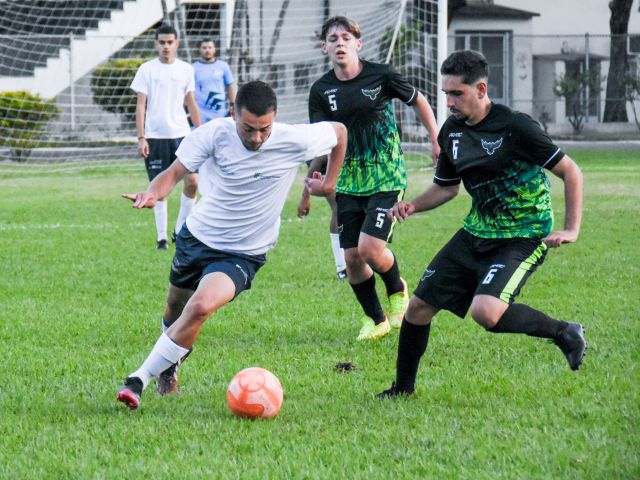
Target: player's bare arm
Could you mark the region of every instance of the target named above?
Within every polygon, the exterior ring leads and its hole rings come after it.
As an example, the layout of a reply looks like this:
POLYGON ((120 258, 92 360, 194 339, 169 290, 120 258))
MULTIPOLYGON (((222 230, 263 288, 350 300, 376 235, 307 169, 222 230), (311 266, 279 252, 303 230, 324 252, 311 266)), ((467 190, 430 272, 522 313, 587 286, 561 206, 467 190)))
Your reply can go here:
POLYGON ((583 176, 581 171, 577 164, 569 157, 565 155, 551 171, 557 176, 563 180, 564 184, 565 206, 565 216, 564 229, 551 232, 548 236, 543 239, 547 246, 554 248, 558 247, 564 243, 572 243, 576 241, 579 235, 582 218, 583 204, 583 176))
POLYGON ((417 101, 413 108, 417 116, 429 133, 432 144, 432 154, 433 164, 435 167, 440 151, 440 147, 437 141, 438 132, 439 132, 435 116, 431 107, 422 93, 418 92, 417 101))
POLYGON ((330 122, 336 133, 337 139, 337 143, 331 151, 328 157, 327 169, 325 175, 315 175, 319 173, 315 171, 312 178, 305 178, 305 187, 311 195, 322 196, 327 196, 335 193, 336 186, 339 174, 343 163, 347 145, 347 132, 346 128, 342 123, 336 122, 330 122))
POLYGON ((200 114, 195 98, 194 92, 190 90, 185 96, 184 103, 187 108, 188 112, 189 112, 191 121, 196 128, 201 125, 201 119, 200 114))
POLYGON ((138 144, 137 148, 138 154, 145 158, 149 155, 149 146, 145 136, 145 121, 146 111, 147 95, 143 93, 137 93, 136 114, 136 122, 137 140, 138 144))
POLYGON ((401 223, 414 213, 433 209, 447 202, 455 197, 458 193, 459 189, 459 185, 444 187, 434 183, 427 190, 410 202, 402 201, 395 204, 387 214, 390 218, 394 218, 401 223))
POLYGON ((177 158, 169 168, 157 176, 149 185, 148 190, 132 194, 122 194, 122 197, 133 201, 132 208, 153 208, 156 204, 156 200, 161 200, 168 196, 176 185, 188 172, 188 171, 177 158))

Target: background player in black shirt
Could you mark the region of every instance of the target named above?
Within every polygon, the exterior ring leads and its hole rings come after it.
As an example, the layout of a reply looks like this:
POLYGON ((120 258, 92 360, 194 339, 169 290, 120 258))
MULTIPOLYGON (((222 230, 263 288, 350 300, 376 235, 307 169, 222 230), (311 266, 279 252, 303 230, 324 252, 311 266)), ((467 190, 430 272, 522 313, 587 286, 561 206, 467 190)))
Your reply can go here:
POLYGON ((410 202, 399 201, 389 213, 402 222, 415 212, 433 209, 453 198, 458 192, 460 180, 472 198, 472 206, 463 226, 428 265, 412 297, 401 328, 398 349, 396 380, 390 389, 378 394, 381 399, 413 393, 418 365, 427 345, 431 320, 441 308, 463 317, 470 308, 472 318, 491 333, 523 333, 531 336, 551 339, 564 353, 572 370, 577 370, 582 362, 586 347, 582 325, 557 320, 524 304, 512 303, 527 279, 543 261, 548 248, 577 241, 582 218, 583 180, 579 167, 555 145, 529 116, 492 103, 487 95, 488 67, 486 60, 480 53, 468 50, 453 52, 442 64, 443 88, 451 114, 438 134, 441 151, 433 183, 425 192, 410 202), (549 169, 564 182, 565 204, 564 229, 552 231, 553 218, 550 201, 549 182, 542 168, 549 169))
POLYGON ((395 222, 386 212, 403 196, 407 183, 407 175, 392 103, 394 97, 411 106, 431 136, 435 156, 438 154, 437 127, 432 110, 424 96, 389 65, 370 62, 360 59, 358 53, 362 46, 361 33, 357 23, 339 15, 324 22, 321 34, 323 52, 329 56, 333 68, 312 85, 309 98, 310 122, 327 120, 338 121, 346 125, 348 132, 347 152, 336 190, 337 211, 341 245, 345 251, 348 280, 365 314, 358 340, 377 339, 387 334, 392 326, 399 327, 408 304, 408 289, 402 278, 394 255, 387 247, 395 222), (376 292, 374 272, 379 274, 385 285, 389 303, 386 316, 376 292))

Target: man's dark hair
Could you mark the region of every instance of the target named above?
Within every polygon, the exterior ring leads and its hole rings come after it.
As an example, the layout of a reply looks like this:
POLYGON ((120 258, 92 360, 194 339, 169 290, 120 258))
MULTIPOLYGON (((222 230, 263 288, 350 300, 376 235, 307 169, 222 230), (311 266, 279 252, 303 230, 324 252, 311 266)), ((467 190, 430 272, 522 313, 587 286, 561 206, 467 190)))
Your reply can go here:
POLYGON ((442 75, 460 76, 463 84, 471 85, 481 79, 488 79, 489 69, 486 58, 479 52, 471 50, 461 50, 451 53, 442 64, 440 71, 442 75))
POLYGON ((202 38, 199 42, 198 46, 202 46, 202 44, 207 43, 213 43, 215 47, 215 41, 211 38, 202 38))
POLYGON ((159 37, 159 35, 169 35, 173 34, 174 35, 176 39, 178 39, 178 35, 176 29, 172 26, 168 24, 162 24, 161 26, 156 29, 155 36, 156 41, 159 37))
POLYGON ((234 105, 235 111, 239 114, 241 109, 245 109, 256 116, 262 116, 273 111, 277 111, 277 99, 274 91, 267 83, 257 80, 244 83, 239 89, 236 96, 234 105))
POLYGON ((330 18, 324 23, 322 27, 320 36, 322 41, 325 41, 330 28, 336 26, 340 26, 350 33, 356 38, 359 39, 361 36, 361 31, 359 25, 355 21, 351 20, 346 17, 342 16, 335 16, 330 18))

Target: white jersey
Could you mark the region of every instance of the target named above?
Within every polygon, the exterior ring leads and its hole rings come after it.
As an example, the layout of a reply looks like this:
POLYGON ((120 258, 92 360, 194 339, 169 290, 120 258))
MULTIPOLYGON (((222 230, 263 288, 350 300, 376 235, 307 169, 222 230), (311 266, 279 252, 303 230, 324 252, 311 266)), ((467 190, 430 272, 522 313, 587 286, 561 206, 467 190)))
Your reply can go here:
POLYGON ((139 68, 133 80, 130 88, 137 93, 144 93, 147 97, 145 124, 145 137, 155 139, 170 139, 184 137, 191 131, 184 108, 184 100, 187 93, 195 90, 194 70, 191 65, 178 59, 170 64, 165 64, 156 59, 143 63, 139 68))
POLYGON ((337 143, 337 137, 330 123, 290 125, 274 122, 270 136, 257 151, 245 149, 237 132, 235 120, 228 117, 213 120, 201 126, 184 139, 176 153, 179 160, 190 172, 200 169, 200 184, 208 186, 186 221, 187 227, 196 238, 211 248, 227 252, 255 255, 263 254, 276 244, 279 232, 281 212, 300 165, 315 157, 328 154, 337 143))

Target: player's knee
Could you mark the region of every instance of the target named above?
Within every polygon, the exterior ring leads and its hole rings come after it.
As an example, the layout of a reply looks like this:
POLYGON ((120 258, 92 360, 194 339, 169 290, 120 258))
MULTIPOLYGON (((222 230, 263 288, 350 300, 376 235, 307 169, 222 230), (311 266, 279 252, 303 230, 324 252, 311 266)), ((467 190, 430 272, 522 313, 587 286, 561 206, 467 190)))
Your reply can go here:
POLYGON ((431 323, 436 311, 434 308, 415 296, 411 296, 408 307, 404 317, 411 323, 417 325, 425 325, 431 323))
POLYGON ((474 320, 479 324, 486 329, 490 329, 496 325, 501 315, 501 312, 497 312, 488 305, 483 303, 474 303, 471 307, 471 315, 474 320))
POLYGON ((195 296, 191 298, 188 304, 188 311, 189 317, 196 321, 204 322, 210 315, 214 313, 215 309, 215 303, 208 299, 203 296, 195 296))

